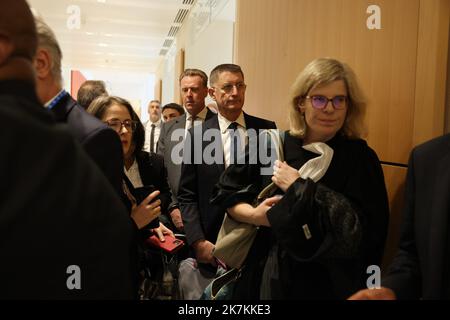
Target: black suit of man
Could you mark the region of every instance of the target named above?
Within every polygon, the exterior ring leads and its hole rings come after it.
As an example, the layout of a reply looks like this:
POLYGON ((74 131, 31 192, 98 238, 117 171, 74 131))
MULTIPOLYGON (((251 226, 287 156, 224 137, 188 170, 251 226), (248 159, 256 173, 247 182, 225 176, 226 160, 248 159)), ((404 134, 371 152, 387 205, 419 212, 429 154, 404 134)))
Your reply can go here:
MULTIPOLYGON (((220 176, 225 169, 222 158, 221 163, 206 164, 203 160, 201 164, 194 164, 194 151, 191 155, 191 159, 190 163, 183 163, 181 172, 180 185, 178 195, 178 200, 180 204, 187 239, 190 244, 202 239, 206 239, 212 243, 216 242, 217 236, 224 217, 224 211, 219 207, 210 204, 210 200, 214 186, 219 180, 220 176)), ((244 114, 247 130, 252 129, 258 130, 263 129, 276 129, 275 123, 270 121, 244 114)), ((211 129, 220 130, 217 114, 202 124, 200 129, 203 135, 207 130, 211 129)), ((205 149, 211 142, 207 141, 203 141, 201 150, 203 154, 205 149)), ((194 137, 191 141, 191 150, 195 150, 194 147, 194 137)), ((189 132, 193 138, 194 136, 193 127, 189 132)), ((222 148, 222 141, 218 144, 222 148)), ((184 151, 186 156, 186 148, 184 151)))
POLYGON ((128 215, 123 205, 108 182, 63 124, 56 124, 52 116, 39 104, 32 84, 21 81, 0 81, 0 117, 2 121, 0 128, 0 151, 0 178, 2 183, 0 189, 0 299, 110 299, 133 298, 132 259, 133 229, 128 215), (77 289, 78 274, 81 288, 77 289), (69 267, 79 267, 78 271, 69 267))
POLYGON ((409 164, 407 179, 405 200, 406 200, 399 250, 391 266, 387 277, 383 279, 383 286, 393 289, 399 299, 450 299, 450 293, 450 243, 449 239, 450 233, 449 221, 450 211, 450 134, 430 141, 415 148, 411 154, 409 164))
POLYGON ((122 184, 123 162, 122 148, 118 134, 111 129, 106 125, 86 112, 69 94, 64 97, 51 109, 55 116, 57 121, 67 123, 71 132, 82 145, 87 154, 91 157, 119 194, 122 194, 122 184))

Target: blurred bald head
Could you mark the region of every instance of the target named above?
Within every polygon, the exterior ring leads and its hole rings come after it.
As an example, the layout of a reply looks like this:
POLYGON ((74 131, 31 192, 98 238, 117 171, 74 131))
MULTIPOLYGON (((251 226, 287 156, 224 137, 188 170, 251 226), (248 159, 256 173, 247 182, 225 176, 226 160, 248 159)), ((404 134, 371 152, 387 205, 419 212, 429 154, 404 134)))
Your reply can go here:
POLYGON ((24 58, 31 61, 35 55, 37 44, 37 36, 33 16, 28 5, 25 0, 0 0, 0 7, 0 65, 4 64, 9 58, 16 57, 24 58))

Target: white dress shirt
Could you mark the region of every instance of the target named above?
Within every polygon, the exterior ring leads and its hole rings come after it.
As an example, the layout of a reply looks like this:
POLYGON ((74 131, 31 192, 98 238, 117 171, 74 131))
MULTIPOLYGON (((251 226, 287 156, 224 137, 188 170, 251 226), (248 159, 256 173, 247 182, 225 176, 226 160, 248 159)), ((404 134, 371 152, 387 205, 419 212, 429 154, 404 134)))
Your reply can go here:
POLYGON ((127 170, 125 166, 124 167, 124 171, 126 175, 132 184, 134 188, 136 188, 143 187, 143 183, 141 177, 140 178, 139 168, 136 159, 135 159, 131 167, 127 170))
MULTIPOLYGON (((205 107, 195 118, 194 122, 194 126, 196 126, 204 122, 206 118, 206 115, 208 111, 208 108, 205 107)), ((189 130, 191 127, 192 115, 188 112, 186 112, 186 118, 185 131, 189 130)))
POLYGON ((161 127, 162 123, 162 119, 161 119, 154 123, 149 120, 146 122, 145 129, 145 140, 143 150, 147 152, 150 152, 150 144, 151 146, 150 140, 152 125, 153 124, 155 125, 154 140, 154 150, 151 150, 156 153, 157 151, 157 145, 160 135, 161 127))
POLYGON ((222 142, 224 154, 225 168, 229 167, 231 160, 231 137, 230 133, 228 129, 229 125, 233 122, 236 122, 238 125, 237 131, 238 131, 240 139, 240 150, 243 154, 245 151, 245 147, 247 139, 246 125, 244 115, 242 111, 236 121, 231 121, 222 116, 219 112, 218 117, 219 125, 221 133, 222 142))

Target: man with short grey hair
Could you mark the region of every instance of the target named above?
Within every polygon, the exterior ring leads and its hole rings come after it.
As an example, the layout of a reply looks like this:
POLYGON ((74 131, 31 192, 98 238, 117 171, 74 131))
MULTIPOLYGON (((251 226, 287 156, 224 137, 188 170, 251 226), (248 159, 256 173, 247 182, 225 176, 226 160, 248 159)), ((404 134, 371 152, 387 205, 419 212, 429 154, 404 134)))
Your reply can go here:
POLYGON ((62 52, 55 36, 53 32, 47 24, 39 17, 35 17, 35 22, 38 35, 38 47, 34 62, 37 79, 37 92, 39 100, 49 111, 53 113, 58 122, 67 123, 71 132, 79 141, 87 153, 94 161, 106 177, 111 183, 119 195, 122 195, 122 184, 123 162, 122 149, 119 137, 114 131, 97 119, 84 111, 63 87, 61 69, 62 52))
POLYGON ((209 93, 218 106, 219 113, 210 118, 198 127, 190 129, 188 133, 192 139, 187 139, 184 148, 184 155, 177 197, 181 210, 188 244, 193 248, 197 261, 204 269, 215 270, 216 261, 212 253, 225 213, 224 209, 216 205, 210 203, 213 190, 221 175, 230 164, 236 164, 239 153, 243 154, 249 130, 256 132, 265 129, 276 129, 276 124, 271 121, 246 114, 243 110, 245 99, 246 85, 244 81, 244 74, 240 66, 232 64, 222 64, 213 69, 210 76, 210 84, 209 93), (209 150, 214 150, 214 155, 209 159, 205 157, 209 150), (236 137, 240 142, 233 143, 232 140, 236 137), (201 139, 207 136, 212 137, 208 139, 201 139))
POLYGON ((149 120, 144 124, 145 128, 145 136, 144 151, 152 153, 157 153, 157 144, 159 139, 161 128, 162 123, 161 114, 161 104, 159 100, 153 100, 149 102, 148 109, 149 120))

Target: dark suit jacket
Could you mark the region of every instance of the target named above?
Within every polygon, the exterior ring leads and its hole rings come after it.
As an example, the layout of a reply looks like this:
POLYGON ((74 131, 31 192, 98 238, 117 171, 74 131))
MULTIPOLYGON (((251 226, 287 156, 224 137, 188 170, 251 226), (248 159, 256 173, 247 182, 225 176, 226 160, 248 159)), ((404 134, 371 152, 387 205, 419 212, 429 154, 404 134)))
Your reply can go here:
MULTIPOLYGON (((136 159, 141 179, 144 186, 148 186, 153 185, 156 189, 160 191, 159 199, 161 200, 161 213, 167 215, 168 215, 167 210, 171 200, 171 193, 167 181, 167 175, 162 157, 156 154, 150 154, 144 151, 137 152, 136 159)), ((155 219, 142 229, 138 231, 137 225, 133 224, 138 235, 139 242, 141 242, 148 238, 151 234, 149 229, 158 228, 160 220, 167 226, 167 220, 155 219)), ((138 201, 143 201, 139 197, 136 190, 128 178, 124 172, 123 179, 128 188, 131 193, 138 201)), ((123 193, 122 200, 128 211, 131 212, 132 208, 132 203, 125 193, 123 193)), ((148 192, 145 192, 145 197, 148 197, 148 192)))
MULTIPOLYGON (((205 239, 213 243, 215 243, 224 215, 224 211, 217 206, 210 204, 210 200, 214 186, 219 180, 220 176, 225 169, 224 160, 219 163, 207 164, 202 160, 201 164, 194 164, 194 152, 192 152, 189 163, 183 163, 181 171, 180 185, 178 195, 178 200, 180 204, 188 243, 192 244, 198 240, 205 239)), ((244 114, 247 129, 275 129, 276 126, 274 122, 244 114)), ((207 129, 216 129, 220 131, 217 114, 207 121, 201 126, 202 135, 207 129)), ((211 142, 207 141, 202 141, 202 153, 211 142)), ((194 139, 191 139, 191 150, 194 150, 194 139)), ((192 137, 194 137, 193 127, 190 131, 192 137)), ((222 143, 220 140, 220 148, 222 148, 222 143)))
POLYGON ((63 124, 56 124, 52 116, 38 101, 32 85, 22 81, 0 81, 0 117, 3 121, 0 131, 1 138, 0 177, 1 181, 0 192, 0 299, 111 299, 132 298, 134 294, 132 286, 131 249, 134 240, 131 222, 123 205, 108 182, 63 124), (67 269, 73 265, 79 266, 81 273, 81 290, 68 290, 67 283, 73 272, 67 269))
POLYGON ((139 171, 140 176, 144 186, 153 185, 160 191, 161 209, 162 214, 167 214, 167 209, 171 201, 171 195, 170 188, 167 181, 167 172, 164 166, 164 159, 159 155, 153 153, 153 154, 143 151, 142 151, 137 154, 136 159, 138 165, 139 171))
MULTIPOLYGON (((158 147, 158 154, 164 157, 164 163, 167 170, 169 183, 172 193, 172 201, 170 206, 177 206, 178 202, 176 196, 178 192, 181 173, 182 151, 180 154, 180 160, 172 159, 172 151, 178 146, 182 148, 184 136, 177 140, 172 141, 172 135, 175 130, 185 130, 187 113, 168 122, 163 123, 161 129, 160 136, 157 147, 158 147)), ((215 115, 212 111, 208 109, 205 121, 215 115)))
POLYGON ((410 155, 405 195, 405 206, 399 250, 390 268, 389 274, 383 280, 383 286, 393 289, 399 299, 436 299, 449 298, 449 248, 450 180, 450 134, 445 136, 432 140, 415 148, 410 155))
POLYGON ((82 145, 84 149, 87 153, 94 161, 120 195, 122 191, 123 154, 120 139, 116 133, 106 125, 85 111, 70 95, 67 95, 56 104, 51 110, 55 116, 58 122, 67 123, 71 132, 82 145))

